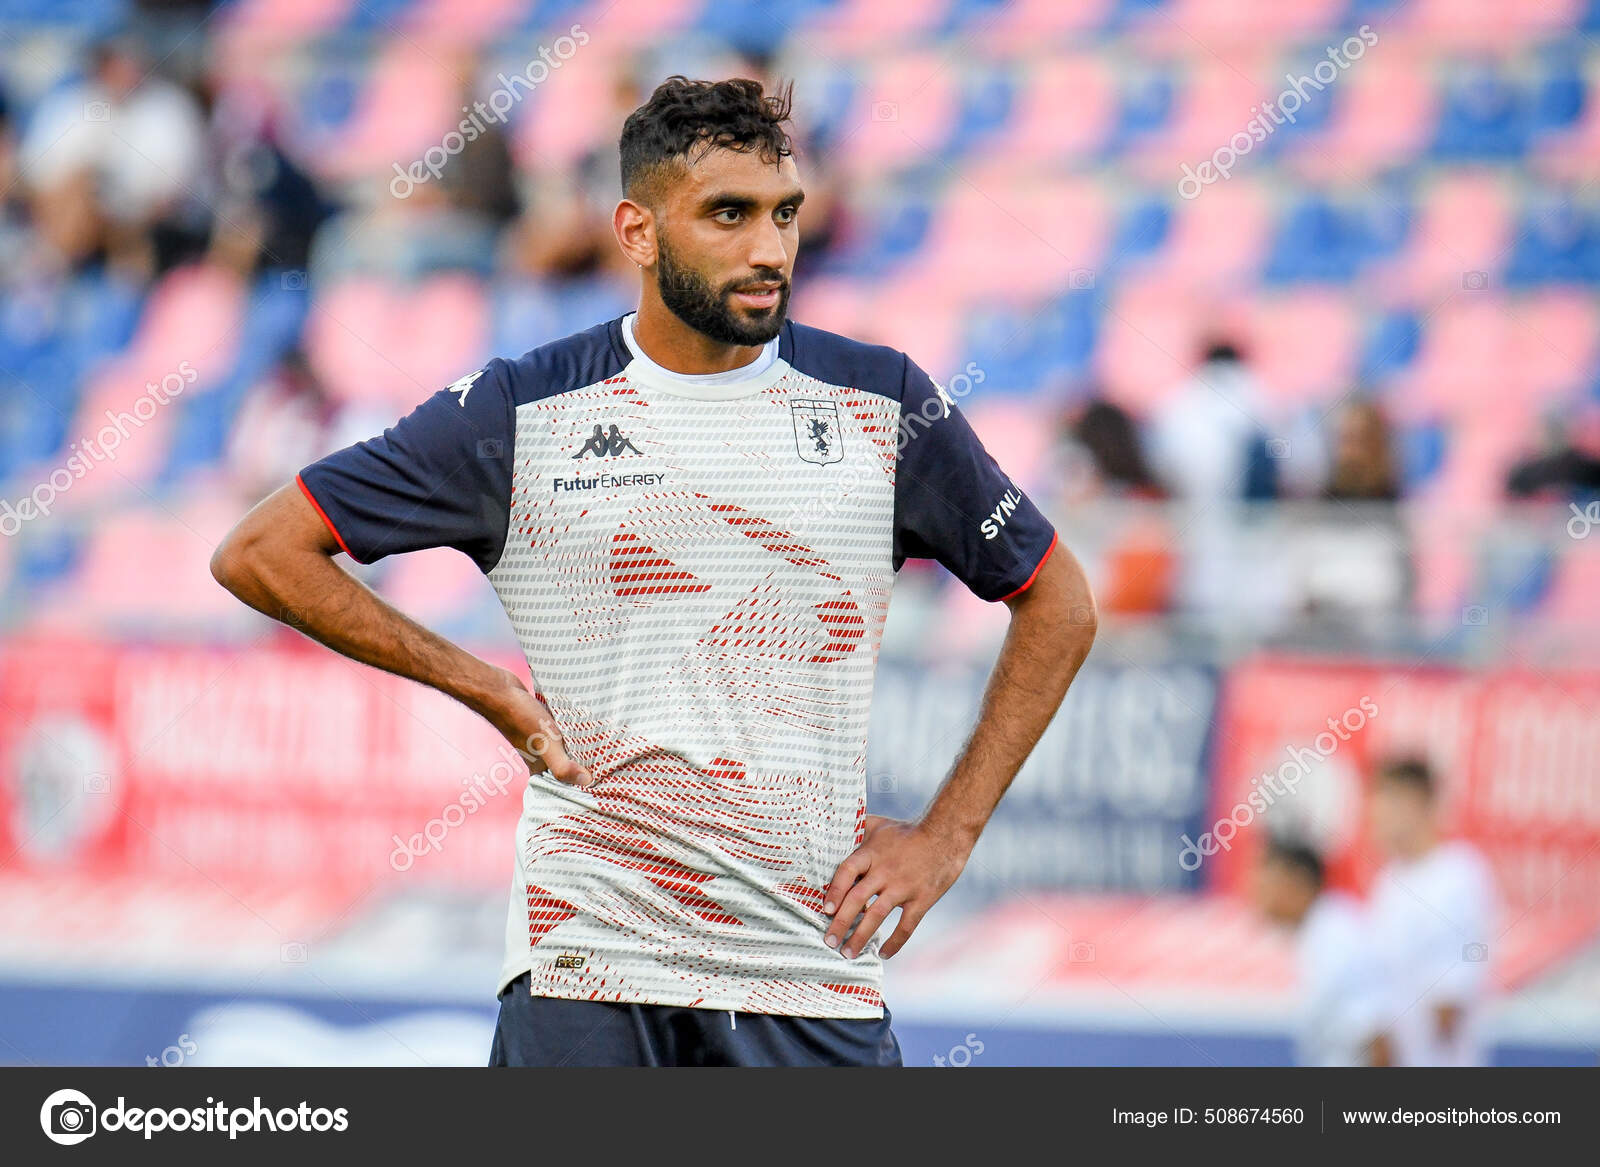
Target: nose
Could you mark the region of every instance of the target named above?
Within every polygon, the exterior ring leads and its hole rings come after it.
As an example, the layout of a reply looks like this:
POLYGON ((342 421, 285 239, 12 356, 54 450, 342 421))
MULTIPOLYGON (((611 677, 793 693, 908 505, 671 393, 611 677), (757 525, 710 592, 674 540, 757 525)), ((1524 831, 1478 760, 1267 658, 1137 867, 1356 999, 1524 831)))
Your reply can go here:
POLYGON ((753 268, 783 272, 787 264, 788 256, 782 233, 777 225, 769 220, 755 229, 747 261, 753 268))

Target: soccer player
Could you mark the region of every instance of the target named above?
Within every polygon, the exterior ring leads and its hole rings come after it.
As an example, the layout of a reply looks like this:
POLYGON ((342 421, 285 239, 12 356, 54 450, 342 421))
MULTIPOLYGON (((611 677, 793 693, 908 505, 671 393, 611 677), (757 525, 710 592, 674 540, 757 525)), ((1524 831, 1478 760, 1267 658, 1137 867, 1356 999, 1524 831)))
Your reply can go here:
POLYGON ((1326 888, 1324 862, 1314 849, 1293 839, 1271 837, 1257 863, 1252 890, 1256 906, 1269 921, 1294 930, 1299 1020, 1295 1060, 1306 1066, 1357 1066, 1374 1064, 1382 1003, 1368 920, 1360 902, 1348 894, 1326 888))
POLYGON ((613 214, 617 244, 640 271, 639 310, 462 377, 384 433, 318 461, 246 516, 213 558, 218 581, 266 615, 295 612, 296 626, 338 652, 442 690, 479 713, 529 759, 491 1064, 898 1064, 901 1056, 880 993, 881 969, 958 876, 996 804, 1053 716, 1094 637, 1093 602, 1080 568, 1041 514, 986 453, 947 392, 904 355, 786 320, 803 191, 786 130, 790 92, 767 96, 756 81, 701 82, 672 77, 626 120, 620 143, 623 198, 613 214), (894 574, 908 557, 935 558, 981 598, 1007 603, 1012 620, 971 737, 923 816, 909 823, 866 815, 864 757, 874 668, 894 574), (434 545, 455 547, 479 564, 505 606, 536 684, 534 691, 406 618, 333 563, 339 550, 361 563, 434 545))
POLYGON ((1472 843, 1442 838, 1434 775, 1426 760, 1405 757, 1382 766, 1377 773, 1370 809, 1375 839, 1388 860, 1371 889, 1371 911, 1389 998, 1383 1044, 1391 1064, 1410 1066, 1478 1066, 1486 1064, 1484 1017, 1488 994, 1490 944, 1497 931, 1497 898, 1489 865, 1472 843))

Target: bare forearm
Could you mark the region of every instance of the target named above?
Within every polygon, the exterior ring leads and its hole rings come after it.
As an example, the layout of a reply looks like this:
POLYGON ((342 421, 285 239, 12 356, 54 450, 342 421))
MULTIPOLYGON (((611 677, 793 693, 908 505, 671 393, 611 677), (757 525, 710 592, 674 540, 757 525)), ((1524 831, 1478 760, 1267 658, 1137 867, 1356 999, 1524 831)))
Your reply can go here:
POLYGON ((922 819, 929 828, 970 847, 984 828, 998 803, 1052 719, 1092 645, 1097 627, 1093 598, 1079 563, 1063 545, 1058 547, 1027 593, 1013 603, 1011 624, 984 695, 977 724, 950 773, 922 819))
POLYGON ((261 503, 220 546, 211 566, 218 581, 247 605, 300 631, 344 656, 433 687, 487 716, 505 682, 505 671, 490 665, 405 616, 340 567, 325 550, 284 536, 285 528, 306 522, 295 506, 304 501, 283 492, 261 503))

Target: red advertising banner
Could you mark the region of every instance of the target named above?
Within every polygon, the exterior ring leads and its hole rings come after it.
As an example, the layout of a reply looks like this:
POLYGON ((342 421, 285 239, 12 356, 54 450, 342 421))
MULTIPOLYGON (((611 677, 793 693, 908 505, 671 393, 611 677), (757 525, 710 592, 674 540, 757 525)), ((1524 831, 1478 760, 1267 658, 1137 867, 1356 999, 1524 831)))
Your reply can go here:
POLYGON ((1600 927, 1600 674, 1409 668, 1262 658, 1234 668, 1225 685, 1217 731, 1209 837, 1193 840, 1215 889, 1240 893, 1254 855, 1269 831, 1286 831, 1314 844, 1327 856, 1332 882, 1362 892, 1379 865, 1370 836, 1367 797, 1374 768, 1386 758, 1418 754, 1430 761, 1439 784, 1446 830, 1477 845, 1493 867, 1504 908, 1501 979, 1514 983, 1600 927))
POLYGON ((527 767, 484 721, 438 693, 307 645, 242 650, 114 646, 57 640, 0 646, 0 872, 72 871, 158 877, 196 875, 226 884, 366 886, 381 876, 411 874, 453 883, 498 889, 505 881, 527 767))

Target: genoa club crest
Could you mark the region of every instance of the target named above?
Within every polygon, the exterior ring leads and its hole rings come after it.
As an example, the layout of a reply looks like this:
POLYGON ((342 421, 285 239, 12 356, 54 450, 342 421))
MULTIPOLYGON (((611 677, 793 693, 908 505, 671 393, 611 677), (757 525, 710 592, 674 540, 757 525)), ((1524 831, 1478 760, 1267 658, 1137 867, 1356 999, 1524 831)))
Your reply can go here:
POLYGON ((790 405, 798 454, 802 460, 816 464, 827 464, 843 460, 842 438, 837 407, 832 400, 793 400, 790 405))

